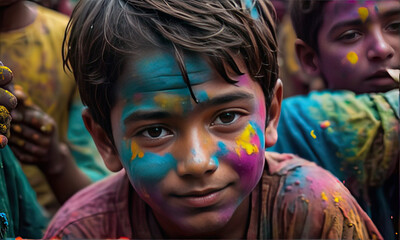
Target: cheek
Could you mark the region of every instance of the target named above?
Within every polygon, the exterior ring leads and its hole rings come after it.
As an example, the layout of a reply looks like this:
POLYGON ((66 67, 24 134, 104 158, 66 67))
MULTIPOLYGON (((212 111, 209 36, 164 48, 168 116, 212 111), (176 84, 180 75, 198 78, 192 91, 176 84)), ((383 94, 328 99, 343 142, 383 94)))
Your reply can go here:
POLYGON ((234 142, 229 143, 229 145, 222 142, 218 143, 219 150, 217 153, 217 158, 221 161, 227 162, 237 173, 240 177, 241 187, 247 193, 253 189, 259 180, 263 171, 264 165, 264 141, 265 143, 264 134, 261 127, 254 122, 250 122, 240 136, 237 137, 234 142))
POLYGON ((147 198, 150 193, 158 188, 154 187, 163 180, 170 171, 176 169, 177 163, 174 157, 170 154, 166 154, 163 156, 149 152, 144 152, 140 149, 136 143, 130 140, 126 140, 128 141, 123 141, 121 148, 122 161, 125 169, 132 184, 135 189, 143 198, 147 198))

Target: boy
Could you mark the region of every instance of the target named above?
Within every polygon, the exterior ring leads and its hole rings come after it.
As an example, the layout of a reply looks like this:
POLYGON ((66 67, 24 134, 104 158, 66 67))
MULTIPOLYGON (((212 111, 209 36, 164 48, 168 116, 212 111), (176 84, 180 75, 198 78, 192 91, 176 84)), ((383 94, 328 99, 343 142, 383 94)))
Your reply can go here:
POLYGON ((297 56, 304 70, 313 77, 322 77, 330 91, 313 92, 308 95, 283 100, 281 120, 278 129, 279 141, 269 151, 290 152, 311 160, 330 171, 344 183, 371 217, 384 237, 388 239, 394 238, 398 228, 399 210, 399 184, 398 180, 399 154, 399 84, 390 77, 386 69, 398 69, 400 65, 400 1, 291 1, 291 14, 293 25, 297 34, 296 47, 297 56))
POLYGON ((282 85, 277 79, 276 41, 270 3, 266 1, 151 1, 89 0, 79 2, 73 13, 68 29, 66 60, 73 70, 82 98, 88 109, 83 114, 84 120, 109 170, 121 172, 84 190, 71 198, 56 215, 45 234, 45 238, 57 237, 62 238, 274 238, 381 238, 375 227, 341 183, 327 172, 304 160, 286 154, 264 153, 263 149, 275 144, 282 94, 282 85))

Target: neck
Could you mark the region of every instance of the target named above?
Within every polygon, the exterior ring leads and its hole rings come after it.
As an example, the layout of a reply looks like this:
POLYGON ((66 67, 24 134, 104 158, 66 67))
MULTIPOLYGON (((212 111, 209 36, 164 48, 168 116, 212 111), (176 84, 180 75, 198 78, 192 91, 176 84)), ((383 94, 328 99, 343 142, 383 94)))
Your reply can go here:
POLYGON ((10 5, 2 7, 0 7, 0 32, 6 32, 20 29, 25 27, 29 25, 34 22, 37 14, 36 9, 32 6, 35 6, 24 1, 18 1, 10 5))

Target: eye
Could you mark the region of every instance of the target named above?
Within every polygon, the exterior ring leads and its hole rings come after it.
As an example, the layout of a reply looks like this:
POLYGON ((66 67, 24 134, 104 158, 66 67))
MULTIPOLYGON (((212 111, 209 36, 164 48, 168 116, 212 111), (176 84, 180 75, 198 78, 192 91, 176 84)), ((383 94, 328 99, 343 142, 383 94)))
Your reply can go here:
POLYGON ((157 126, 155 127, 153 127, 147 128, 141 131, 139 134, 145 137, 153 139, 157 139, 165 137, 172 134, 169 130, 163 127, 157 126))
POLYGON ((400 22, 394 22, 390 24, 386 27, 386 30, 393 33, 400 33, 400 22))
POLYGON ((359 32, 354 30, 348 30, 339 36, 338 39, 339 41, 348 42, 352 42, 357 40, 363 35, 359 32))
POLYGON ((213 123, 211 124, 214 125, 227 125, 231 124, 235 122, 240 118, 241 114, 236 112, 224 112, 217 116, 217 117, 213 123))

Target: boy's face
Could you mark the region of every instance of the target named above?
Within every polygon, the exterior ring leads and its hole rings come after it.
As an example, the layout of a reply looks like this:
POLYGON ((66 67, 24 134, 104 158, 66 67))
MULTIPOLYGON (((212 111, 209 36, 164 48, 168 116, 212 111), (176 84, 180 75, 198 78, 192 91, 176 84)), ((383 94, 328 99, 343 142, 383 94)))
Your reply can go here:
POLYGON ((321 75, 327 82, 329 89, 346 89, 359 93, 388 91, 399 86, 391 79, 384 69, 389 68, 400 68, 400 1, 396 0, 374 1, 350 1, 329 1, 324 7, 324 20, 318 35, 318 41, 319 53, 317 62, 321 75))
MULTIPOLYGON (((260 179, 264 166, 265 139, 271 131, 265 128, 266 110, 264 95, 260 86, 250 78, 246 71, 239 62, 238 66, 247 74, 232 77, 239 82, 235 85, 227 83, 202 57, 194 55, 185 55, 185 63, 193 91, 200 103, 194 103, 173 56, 165 51, 154 50, 142 55, 139 59, 128 61, 122 78, 118 79, 116 104, 111 113, 111 118, 115 143, 121 161, 135 190, 151 207, 161 226, 165 229, 174 229, 198 234, 218 229, 226 225, 233 215, 239 217, 242 222, 245 217, 242 213, 247 213, 248 207, 238 207, 244 203, 260 179), (235 212, 238 208, 244 210, 239 213, 235 212)), ((279 108, 276 115, 279 119, 279 108)))

